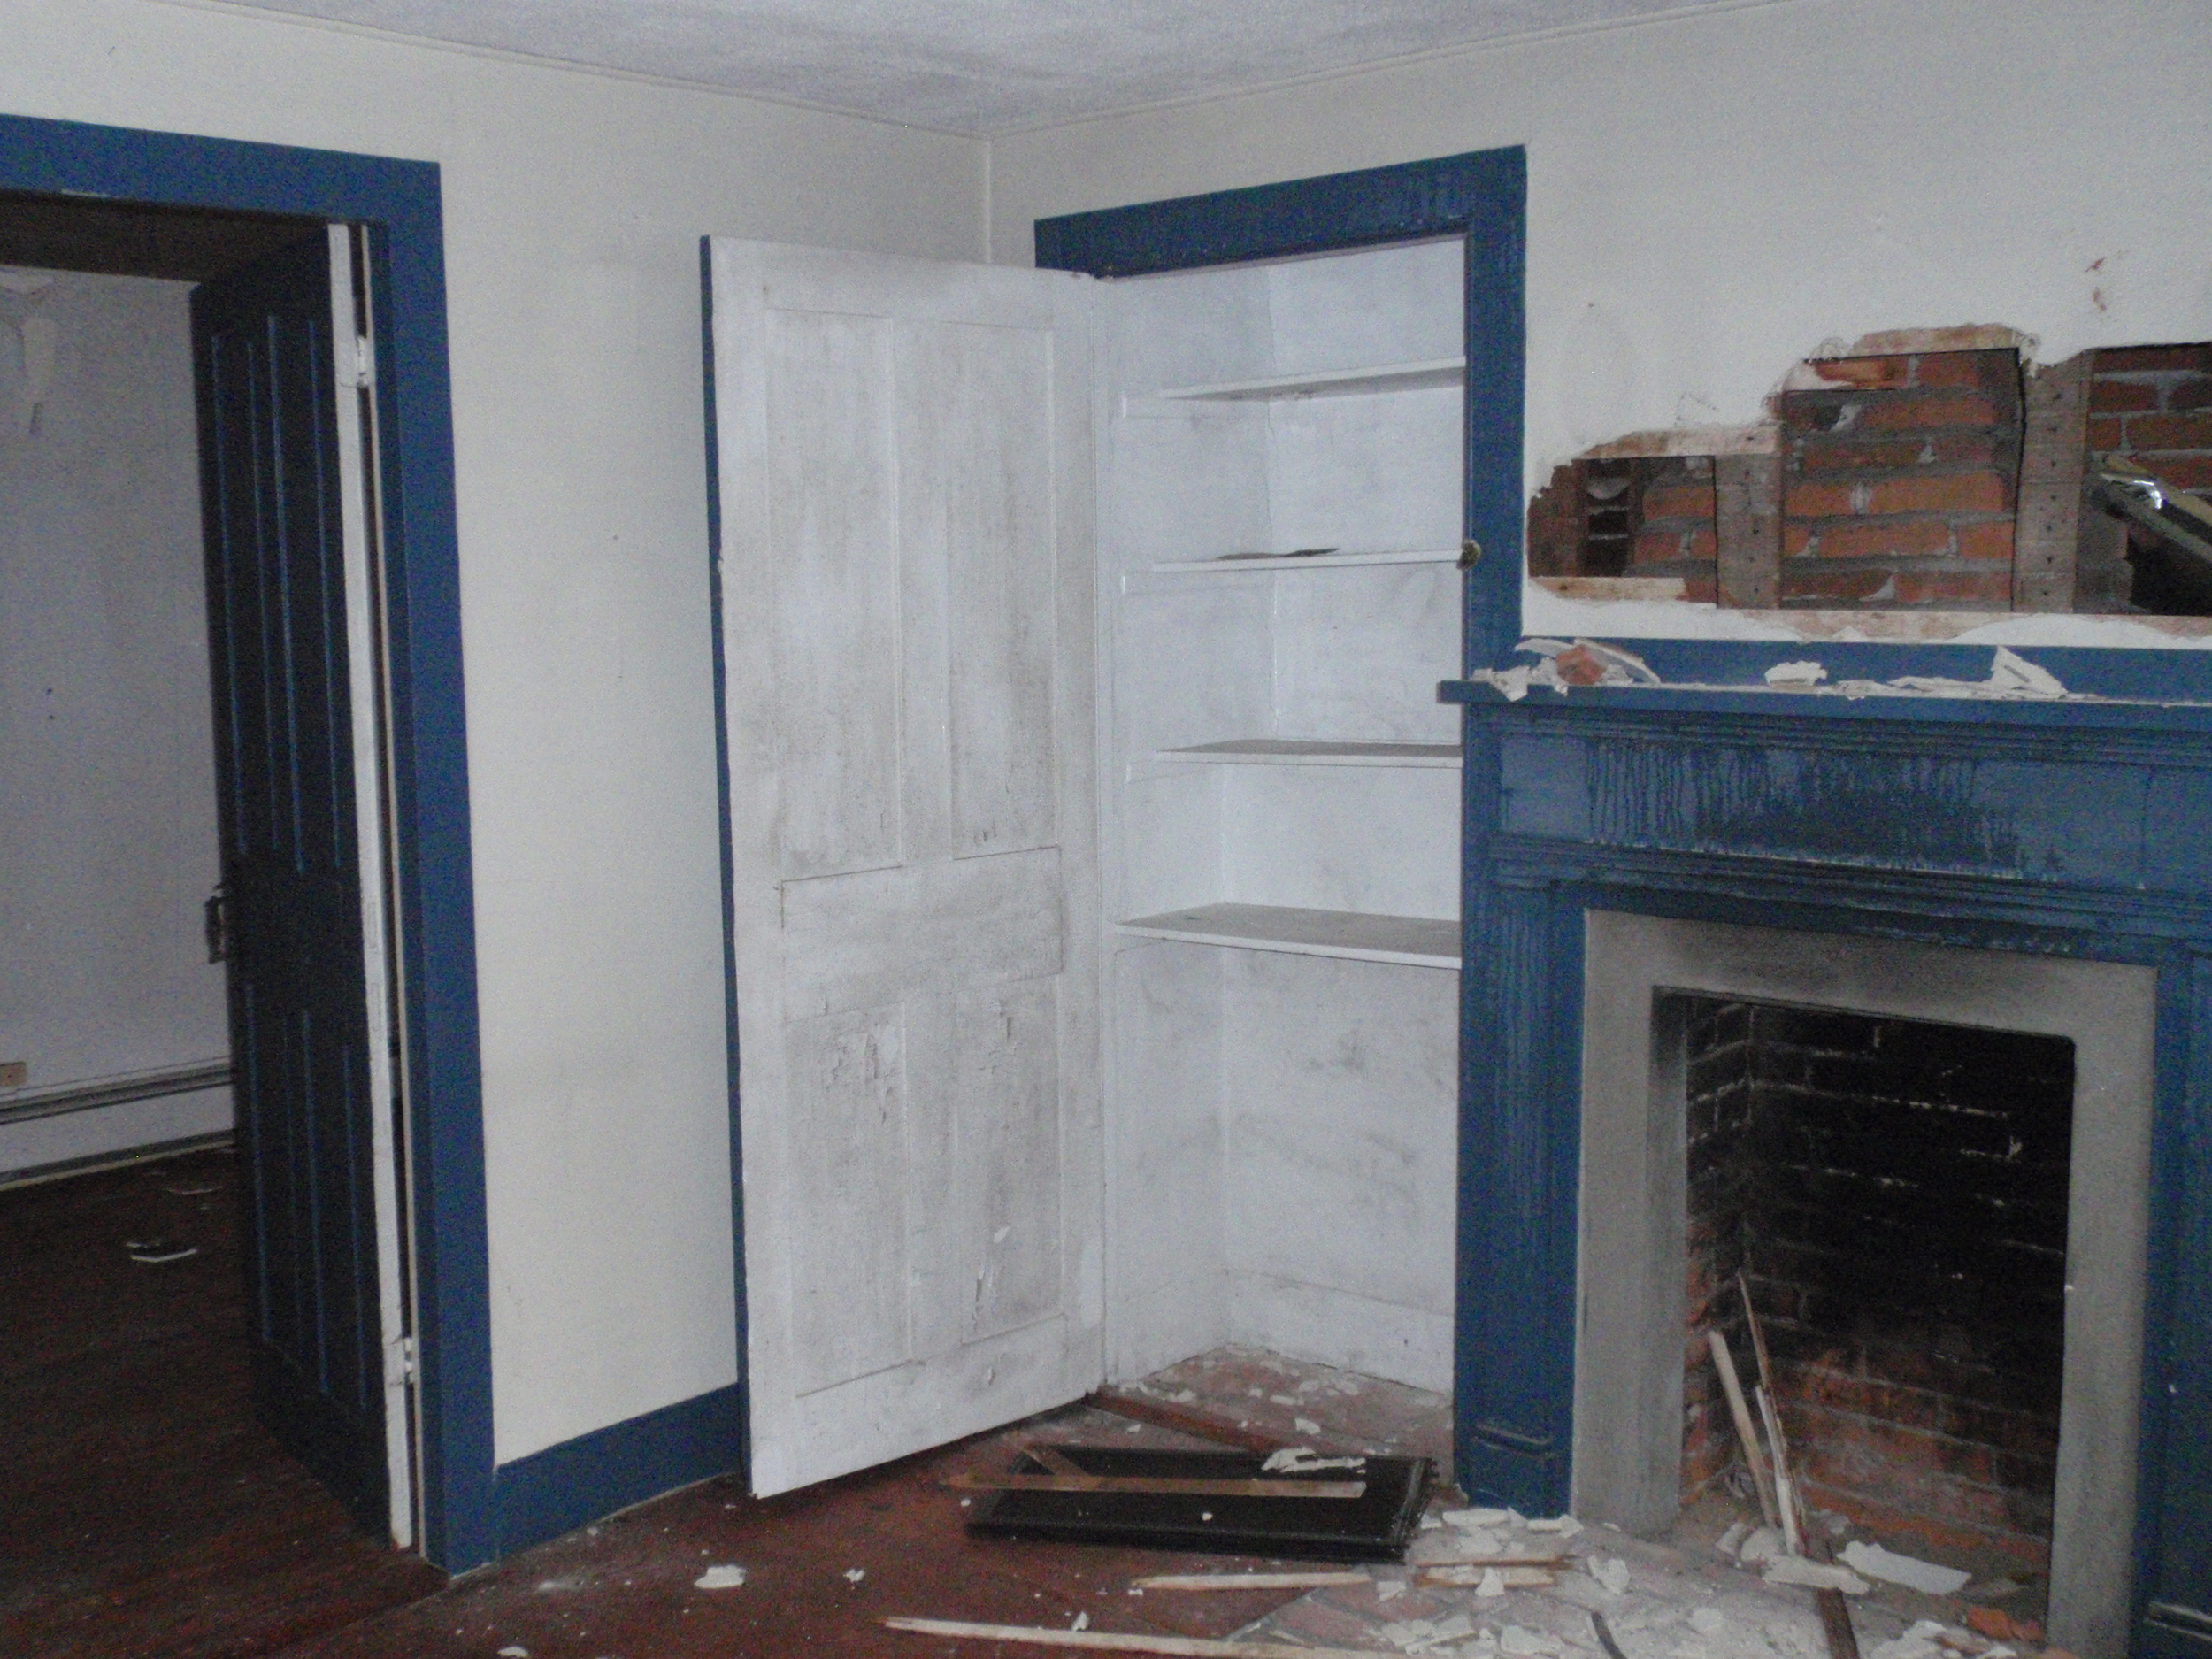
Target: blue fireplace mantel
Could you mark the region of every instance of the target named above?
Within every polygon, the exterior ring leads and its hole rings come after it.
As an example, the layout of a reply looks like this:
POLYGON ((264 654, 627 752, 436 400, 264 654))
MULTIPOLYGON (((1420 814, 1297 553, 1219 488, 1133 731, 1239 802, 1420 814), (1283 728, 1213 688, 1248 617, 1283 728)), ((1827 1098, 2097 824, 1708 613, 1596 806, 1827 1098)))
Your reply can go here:
POLYGON ((1456 1400, 1459 1471, 1470 1490, 1546 1514, 1567 1504, 1574 1385, 1584 914, 1594 910, 2092 958, 2156 969, 2155 1093, 2133 1649, 2143 1655, 2212 1650, 2212 708, 2096 703, 1842 697, 1742 690, 1595 687, 1508 702, 1487 684, 1448 681, 1441 695, 1463 705, 1466 780, 1462 1149, 1456 1400))

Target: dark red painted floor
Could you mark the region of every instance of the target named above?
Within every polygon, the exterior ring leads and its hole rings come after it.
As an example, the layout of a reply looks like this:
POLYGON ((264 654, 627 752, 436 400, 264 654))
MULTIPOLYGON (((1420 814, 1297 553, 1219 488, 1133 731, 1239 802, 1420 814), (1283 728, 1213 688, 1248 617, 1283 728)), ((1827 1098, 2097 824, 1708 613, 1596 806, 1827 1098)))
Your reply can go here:
POLYGON ((883 1630, 882 1616, 902 1615, 1065 1626, 1087 1613, 1092 1628, 1220 1637, 1293 1600, 1289 1593, 1132 1597, 1127 1586, 1139 1575, 1256 1565, 1236 1558, 969 1539, 961 1528, 960 1496, 939 1483, 965 1467, 1004 1468, 1016 1441, 1032 1437, 1151 1446, 1199 1444, 1151 1427, 1132 1435, 1122 1420, 1078 1408, 1050 1419, 772 1501, 749 1500, 737 1479, 717 1479, 650 1503, 458 1581, 443 1594, 303 1646, 289 1659, 364 1659, 396 1655, 490 1659, 503 1648, 526 1648, 532 1659, 764 1659, 825 1655, 912 1659, 1035 1652, 986 1643, 956 1643, 883 1630), (747 1581, 736 1589, 701 1591, 695 1582, 713 1565, 743 1566, 747 1581))
POLYGON ((220 1150, 0 1192, 0 1651, 13 1659, 249 1659, 442 1588, 445 1576, 357 1532, 342 1509, 250 1419, 240 1266, 234 1241, 234 1163, 220 1150), (157 1265, 133 1262, 127 1245, 162 1238, 198 1253, 157 1265))

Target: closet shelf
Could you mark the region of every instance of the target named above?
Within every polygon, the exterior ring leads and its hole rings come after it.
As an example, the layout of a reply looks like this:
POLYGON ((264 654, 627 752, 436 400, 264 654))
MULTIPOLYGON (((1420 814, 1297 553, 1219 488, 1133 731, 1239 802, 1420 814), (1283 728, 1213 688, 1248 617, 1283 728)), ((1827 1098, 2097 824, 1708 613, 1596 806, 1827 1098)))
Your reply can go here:
POLYGON ((1458 357, 1336 370, 1320 371, 1232 382, 1163 388, 1154 396, 1163 401, 1255 401, 1307 396, 1346 396, 1446 388, 1463 384, 1466 359, 1458 357))
POLYGON ((1462 747, 1455 743, 1407 741, 1327 741, 1253 737, 1155 751, 1156 761, 1233 764, 1351 766, 1408 768, 1458 768, 1462 764, 1462 747))
POLYGON ((1451 564, 1460 559, 1460 549, 1341 552, 1302 556, 1286 555, 1250 557, 1221 557, 1157 563, 1145 568, 1155 573, 1204 572, 1230 573, 1289 569, 1333 568, 1353 566, 1451 564))
POLYGON ((1117 924, 1122 933, 1164 940, 1310 956, 1456 970, 1461 966, 1461 926, 1457 921, 1379 914, 1242 903, 1217 903, 1137 918, 1117 924))

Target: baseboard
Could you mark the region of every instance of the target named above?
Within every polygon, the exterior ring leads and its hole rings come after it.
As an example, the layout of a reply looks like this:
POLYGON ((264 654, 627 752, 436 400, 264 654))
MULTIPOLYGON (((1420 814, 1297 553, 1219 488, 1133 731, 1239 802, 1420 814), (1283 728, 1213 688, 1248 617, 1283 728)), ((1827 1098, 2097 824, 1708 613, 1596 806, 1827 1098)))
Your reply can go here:
POLYGON ((189 1153, 230 1147, 234 1141, 233 1130, 219 1131, 0 1171, 0 1190, 32 1186, 81 1175, 174 1157, 189 1153))
POLYGON ((598 1430, 500 1466, 494 1476, 498 1555, 503 1557, 668 1491, 738 1469, 742 1462, 743 1408, 741 1385, 732 1385, 598 1430))

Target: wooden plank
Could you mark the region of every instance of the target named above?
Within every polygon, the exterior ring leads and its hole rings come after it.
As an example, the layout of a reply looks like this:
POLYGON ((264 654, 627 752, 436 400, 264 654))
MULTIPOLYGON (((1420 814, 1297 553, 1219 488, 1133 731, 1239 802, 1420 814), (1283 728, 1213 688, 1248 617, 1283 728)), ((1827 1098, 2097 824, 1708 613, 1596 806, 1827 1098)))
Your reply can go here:
POLYGON ((1064 966, 1064 886, 1062 859, 1054 849, 786 882, 781 891, 785 988, 790 1018, 884 1005, 906 994, 972 990, 1052 977, 1064 966))
POLYGON ((1305 1571, 1155 1575, 1133 1579, 1132 1587, 1152 1591, 1222 1593, 1353 1586, 1372 1583, 1371 1575, 1361 1571, 1305 1571))
POLYGON ((1717 582, 1718 603, 1724 607, 1769 609, 1778 606, 1781 549, 1781 459, 1777 454, 1717 455, 1714 460, 1717 495, 1717 582))
POLYGON ((1746 1462, 1751 1473, 1763 1519, 1770 1527, 1780 1524, 1771 1488, 1771 1479, 1743 1393, 1731 1351, 1719 1330, 1708 1327, 1708 1340, 1746 1462))
POLYGON ((2070 612, 2076 607, 2080 518, 2089 401, 2095 352, 2082 352, 2062 363, 2038 370, 2028 380, 2016 528, 2012 608, 2019 611, 2070 612))
POLYGON ((1292 1444, 1280 1438, 1163 1402, 1117 1390, 1094 1391, 1082 1403, 1094 1409, 1240 1449, 1269 1455, 1292 1444))
POLYGON ((1270 1642, 1241 1641, 974 1623, 960 1621, 893 1617, 882 1620, 887 1629, 941 1637, 1102 1651, 1171 1655, 1172 1659, 1375 1659, 1374 1652, 1270 1642))
POLYGON ((1368 1485, 1363 1481, 1337 1481, 1048 1474, 1041 1475, 962 1473, 949 1478, 945 1485, 960 1490, 1104 1494, 1351 1501, 1363 1497, 1368 1485))
POLYGON ((956 1154, 968 1178, 955 1179, 951 1210, 939 1223, 949 1231, 958 1269, 964 1342, 1012 1332, 1047 1317, 1059 1306, 1062 1286, 1062 1127, 1057 979, 1040 979, 959 995, 954 1004, 952 1114, 956 1154))
POLYGON ((910 1358, 905 1186, 901 1154, 906 1142, 902 1023, 895 1006, 795 1023, 786 1033, 793 1107, 786 1152, 795 1185, 793 1222, 797 1237, 792 1261, 791 1314, 795 1392, 803 1394, 895 1365, 910 1358))
POLYGON ((748 710, 750 718, 772 715, 780 785, 774 808, 779 874, 790 878, 881 866, 897 857, 899 805, 898 662, 885 644, 896 636, 899 598, 893 508, 898 480, 891 430, 890 328, 881 319, 774 312, 766 319, 767 377, 776 400, 768 434, 767 521, 772 603, 766 607, 778 696, 768 710, 748 710))

